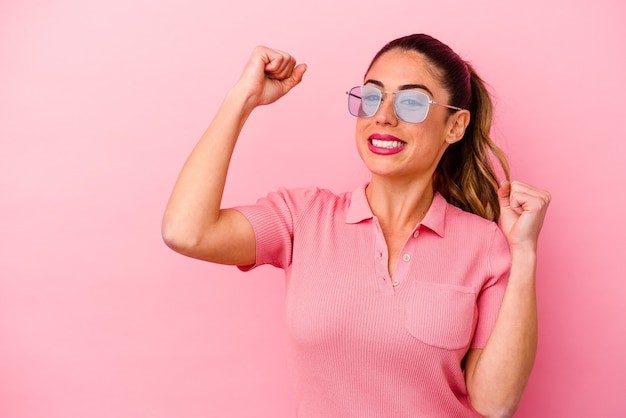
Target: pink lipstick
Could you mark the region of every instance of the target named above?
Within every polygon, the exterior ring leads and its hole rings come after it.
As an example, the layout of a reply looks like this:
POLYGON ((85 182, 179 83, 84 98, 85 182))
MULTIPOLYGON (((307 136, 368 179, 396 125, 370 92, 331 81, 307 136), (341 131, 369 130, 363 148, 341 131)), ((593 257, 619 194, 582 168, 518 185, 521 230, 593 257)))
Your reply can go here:
POLYGON ((382 155, 392 155, 398 153, 403 150, 407 143, 403 141, 394 136, 386 134, 372 134, 368 139, 368 147, 371 152, 375 154, 382 155))

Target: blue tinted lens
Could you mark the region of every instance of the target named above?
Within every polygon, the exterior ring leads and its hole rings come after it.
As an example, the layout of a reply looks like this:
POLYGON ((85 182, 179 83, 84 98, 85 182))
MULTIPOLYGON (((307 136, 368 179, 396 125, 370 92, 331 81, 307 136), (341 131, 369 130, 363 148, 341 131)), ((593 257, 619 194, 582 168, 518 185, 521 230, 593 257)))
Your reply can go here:
POLYGON ((402 120, 411 123, 419 123, 424 121, 427 115, 429 107, 429 97, 425 94, 421 92, 413 90, 404 90, 396 92, 394 100, 394 108, 397 116, 402 120))

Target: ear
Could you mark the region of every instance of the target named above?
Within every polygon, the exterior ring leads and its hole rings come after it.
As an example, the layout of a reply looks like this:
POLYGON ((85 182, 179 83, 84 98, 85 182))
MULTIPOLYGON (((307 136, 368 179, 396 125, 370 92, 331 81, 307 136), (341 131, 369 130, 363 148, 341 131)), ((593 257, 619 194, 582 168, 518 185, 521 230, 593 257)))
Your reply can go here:
POLYGON ((461 110, 456 112, 448 118, 447 127, 446 143, 451 144, 458 142, 463 136, 468 125, 470 121, 470 112, 467 110, 461 110))

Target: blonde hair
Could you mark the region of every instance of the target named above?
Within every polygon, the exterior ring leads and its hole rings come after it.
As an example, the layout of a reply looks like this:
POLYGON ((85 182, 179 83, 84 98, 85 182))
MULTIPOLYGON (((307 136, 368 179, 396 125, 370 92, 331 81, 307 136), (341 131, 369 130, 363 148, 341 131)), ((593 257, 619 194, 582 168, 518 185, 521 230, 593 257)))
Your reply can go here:
POLYGON ((494 221, 498 220, 500 211, 497 193, 499 182, 492 163, 492 156, 498 161, 507 180, 510 175, 508 161, 506 155, 494 142, 490 136, 493 108, 492 100, 484 83, 471 66, 466 63, 470 76, 472 99, 469 107, 470 113, 470 122, 462 139, 448 148, 441 159, 434 175, 434 188, 442 194, 448 202, 464 210, 494 221))

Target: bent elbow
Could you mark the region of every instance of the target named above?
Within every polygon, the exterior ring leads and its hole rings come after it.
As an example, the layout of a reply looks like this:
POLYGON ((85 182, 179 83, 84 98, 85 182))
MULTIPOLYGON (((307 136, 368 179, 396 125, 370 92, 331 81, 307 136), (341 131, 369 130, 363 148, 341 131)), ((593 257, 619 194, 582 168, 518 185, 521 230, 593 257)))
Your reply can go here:
POLYGON ((239 223, 239 230, 233 227, 234 223, 225 217, 218 221, 200 221, 194 220, 190 221, 184 216, 170 216, 166 214, 162 220, 161 231, 162 239, 167 246, 176 252, 189 257, 214 263, 232 265, 249 265, 255 263, 255 240, 252 229, 247 222, 239 223))
POLYGON ((193 254, 193 250, 199 246, 199 239, 196 235, 177 225, 170 219, 164 217, 161 227, 161 235, 164 242, 169 248, 181 254, 190 256, 193 254))
POLYGON ((512 400, 508 402, 504 402, 497 404, 482 404, 472 405, 476 411, 484 418, 509 418, 513 417, 519 406, 519 401, 512 400))

